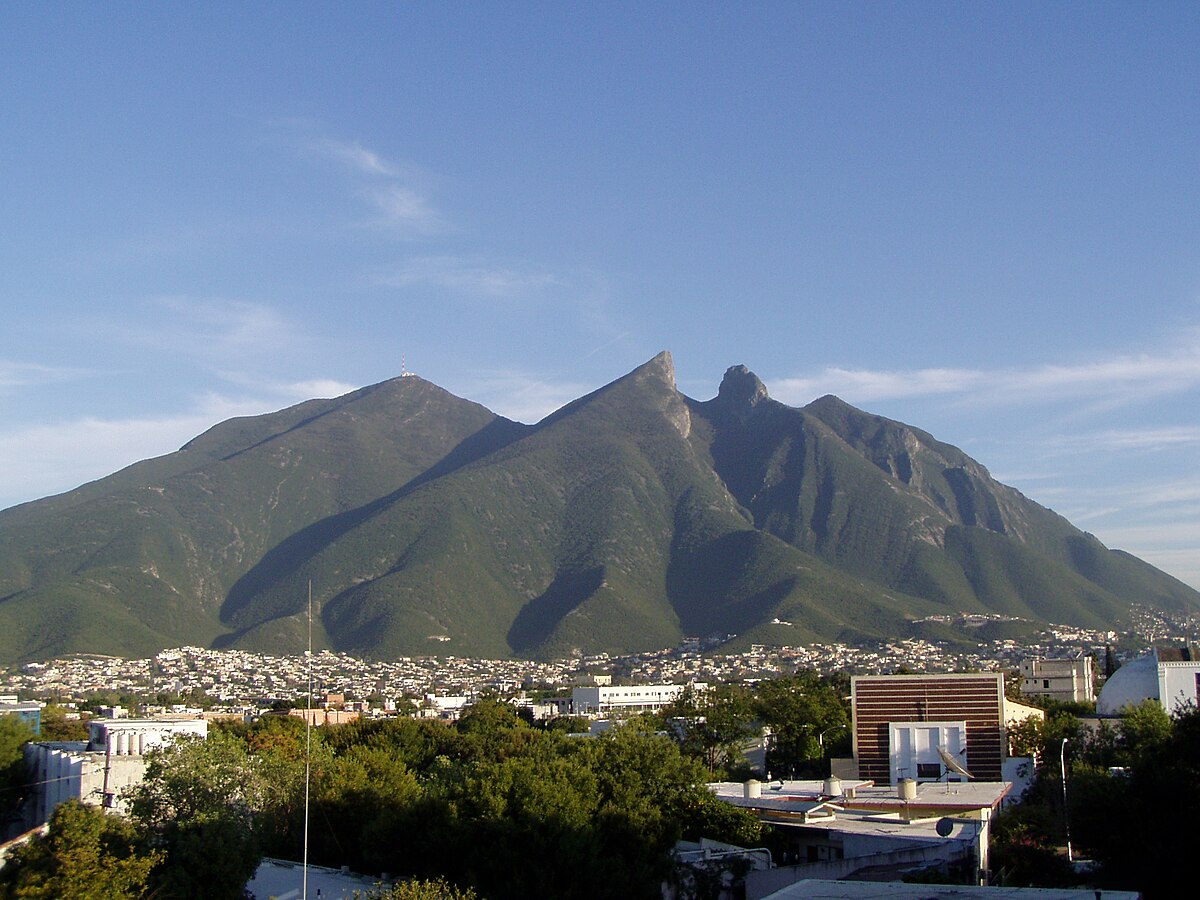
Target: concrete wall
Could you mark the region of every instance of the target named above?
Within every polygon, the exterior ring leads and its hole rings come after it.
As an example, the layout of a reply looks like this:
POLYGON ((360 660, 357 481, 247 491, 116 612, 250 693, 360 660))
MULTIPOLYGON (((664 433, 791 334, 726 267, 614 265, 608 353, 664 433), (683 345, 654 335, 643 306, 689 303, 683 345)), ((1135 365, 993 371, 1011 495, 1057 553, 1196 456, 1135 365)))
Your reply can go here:
POLYGON ((1197 679, 1200 675, 1200 662, 1175 662, 1159 661, 1158 668, 1159 700, 1168 713, 1175 714, 1190 705, 1200 707, 1200 684, 1197 679))

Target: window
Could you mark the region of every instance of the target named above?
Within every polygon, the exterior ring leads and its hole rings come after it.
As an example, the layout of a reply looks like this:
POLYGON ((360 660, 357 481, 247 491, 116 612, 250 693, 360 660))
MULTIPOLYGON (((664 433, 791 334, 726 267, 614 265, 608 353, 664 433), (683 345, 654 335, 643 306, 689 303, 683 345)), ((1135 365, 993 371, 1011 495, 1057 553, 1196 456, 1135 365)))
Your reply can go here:
POLYGON ((926 778, 937 779, 941 777, 941 766, 936 763, 917 763, 917 776, 919 779, 926 778))
POLYGON ((1044 679, 1043 682, 1043 688, 1047 690, 1050 686, 1050 682, 1048 679, 1044 679))

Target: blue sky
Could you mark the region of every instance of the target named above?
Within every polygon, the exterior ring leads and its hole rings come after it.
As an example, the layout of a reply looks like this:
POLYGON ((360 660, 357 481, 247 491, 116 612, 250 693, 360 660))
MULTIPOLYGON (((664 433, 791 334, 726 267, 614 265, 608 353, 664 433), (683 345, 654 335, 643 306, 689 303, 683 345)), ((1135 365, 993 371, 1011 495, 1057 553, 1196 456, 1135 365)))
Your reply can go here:
POLYGON ((178 446, 215 422, 377 382, 409 370, 507 416, 530 422, 668 349, 682 390, 698 400, 712 397, 727 366, 746 363, 781 401, 800 406, 825 393, 920 427, 966 450, 999 477, 1088 530, 1200 587, 1200 23, 1198 4, 705 3, 503 4, 62 4, 4 4, 0 21, 0 508, 60 491, 178 446))

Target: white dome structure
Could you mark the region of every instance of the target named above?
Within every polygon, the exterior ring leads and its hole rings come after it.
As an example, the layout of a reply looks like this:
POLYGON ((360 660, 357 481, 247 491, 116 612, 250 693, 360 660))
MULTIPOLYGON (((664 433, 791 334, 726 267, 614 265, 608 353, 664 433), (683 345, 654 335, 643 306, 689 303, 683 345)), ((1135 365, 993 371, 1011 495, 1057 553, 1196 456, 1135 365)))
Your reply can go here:
POLYGON ((1107 716, 1119 716, 1126 707, 1138 705, 1147 699, 1159 700, 1159 687, 1158 666, 1156 656, 1153 651, 1129 662, 1119 668, 1105 683, 1097 700, 1096 710, 1098 715, 1107 716))
POLYGON ((1190 708, 1200 707, 1200 650, 1194 644, 1178 648, 1159 648, 1139 657, 1117 670, 1104 686, 1097 701, 1097 715, 1113 716, 1122 714, 1126 707, 1135 706, 1149 699, 1157 701, 1168 714, 1178 714, 1190 708))

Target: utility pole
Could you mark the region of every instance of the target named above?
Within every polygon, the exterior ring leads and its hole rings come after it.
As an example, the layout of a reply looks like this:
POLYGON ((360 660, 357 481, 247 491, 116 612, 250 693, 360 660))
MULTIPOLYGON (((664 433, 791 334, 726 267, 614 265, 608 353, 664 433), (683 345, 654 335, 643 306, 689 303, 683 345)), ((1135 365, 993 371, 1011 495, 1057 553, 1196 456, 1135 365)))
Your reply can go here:
POLYGON ((1060 766, 1062 778, 1062 787, 1064 810, 1064 821, 1066 833, 1066 843, 1068 855, 1068 861, 1073 863, 1073 856, 1069 824, 1069 814, 1067 806, 1067 791, 1065 761, 1065 748, 1069 740, 1068 738, 1063 738, 1060 749, 1060 766))

